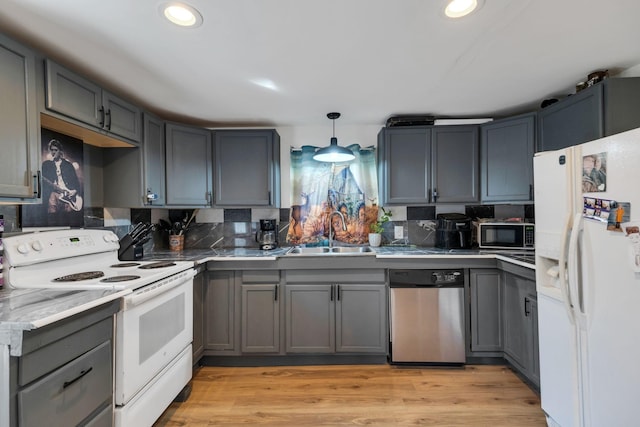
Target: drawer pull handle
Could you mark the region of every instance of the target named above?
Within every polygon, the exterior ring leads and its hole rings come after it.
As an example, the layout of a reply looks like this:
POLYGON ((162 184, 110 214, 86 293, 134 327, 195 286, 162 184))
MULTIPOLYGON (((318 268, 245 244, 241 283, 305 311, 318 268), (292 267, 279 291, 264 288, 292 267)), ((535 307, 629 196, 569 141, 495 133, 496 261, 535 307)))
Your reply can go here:
POLYGON ((75 378, 69 381, 65 381, 63 384, 63 389, 66 388, 79 380, 90 372, 91 372, 93 368, 91 367, 90 367, 86 370, 81 371, 79 375, 75 378))

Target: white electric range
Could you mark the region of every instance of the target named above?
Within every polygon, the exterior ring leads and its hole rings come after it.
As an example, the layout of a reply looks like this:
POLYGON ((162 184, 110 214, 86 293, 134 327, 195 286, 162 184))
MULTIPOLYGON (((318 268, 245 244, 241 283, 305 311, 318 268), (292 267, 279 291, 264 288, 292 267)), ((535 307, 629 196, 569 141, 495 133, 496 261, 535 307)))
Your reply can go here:
POLYGON ((191 345, 193 337, 193 287, 194 263, 187 261, 118 261, 119 239, 112 231, 93 229, 47 231, 18 235, 4 239, 4 265, 5 283, 14 288, 40 288, 68 290, 114 289, 130 289, 131 293, 123 297, 120 311, 116 314, 115 327, 114 401, 115 405, 114 426, 151 426, 190 380, 192 373, 191 345))

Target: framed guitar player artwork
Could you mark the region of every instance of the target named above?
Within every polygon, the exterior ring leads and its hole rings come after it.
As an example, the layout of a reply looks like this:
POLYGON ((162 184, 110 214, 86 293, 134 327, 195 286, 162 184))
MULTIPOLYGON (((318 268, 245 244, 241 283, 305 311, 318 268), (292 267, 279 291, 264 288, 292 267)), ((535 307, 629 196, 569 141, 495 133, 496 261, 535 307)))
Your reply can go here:
POLYGON ((23 229, 43 228, 84 227, 84 208, 83 204, 84 190, 83 147, 83 141, 57 132, 42 128, 41 133, 41 177, 42 203, 38 205, 22 205, 21 212, 21 225, 23 229))

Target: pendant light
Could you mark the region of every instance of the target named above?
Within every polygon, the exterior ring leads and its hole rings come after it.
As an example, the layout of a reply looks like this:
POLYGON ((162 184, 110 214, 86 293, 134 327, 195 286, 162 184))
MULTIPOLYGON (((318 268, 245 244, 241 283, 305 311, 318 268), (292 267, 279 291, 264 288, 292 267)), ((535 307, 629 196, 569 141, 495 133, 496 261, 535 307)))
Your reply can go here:
POLYGON ((355 156, 349 149, 338 146, 338 142, 335 136, 335 119, 340 118, 340 113, 336 112, 327 113, 327 117, 333 121, 333 135, 329 146, 317 150, 313 157, 314 160, 324 162, 345 162, 353 160, 355 156))

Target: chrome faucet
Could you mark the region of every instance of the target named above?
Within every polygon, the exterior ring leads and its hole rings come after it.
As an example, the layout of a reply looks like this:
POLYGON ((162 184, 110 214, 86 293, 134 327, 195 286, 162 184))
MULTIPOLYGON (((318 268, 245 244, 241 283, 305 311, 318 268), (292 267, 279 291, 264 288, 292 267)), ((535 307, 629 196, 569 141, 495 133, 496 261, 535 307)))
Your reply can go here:
POLYGON ((329 216, 329 247, 332 248, 333 246, 333 227, 332 222, 331 220, 333 216, 337 214, 341 218, 343 231, 347 230, 345 219, 343 215, 340 211, 333 211, 329 216))

